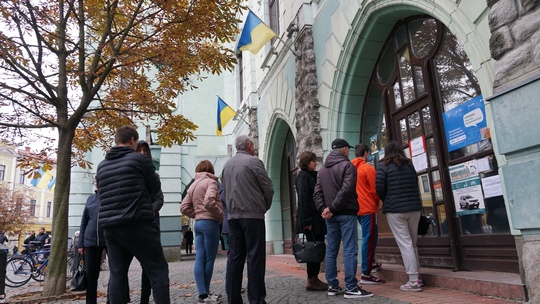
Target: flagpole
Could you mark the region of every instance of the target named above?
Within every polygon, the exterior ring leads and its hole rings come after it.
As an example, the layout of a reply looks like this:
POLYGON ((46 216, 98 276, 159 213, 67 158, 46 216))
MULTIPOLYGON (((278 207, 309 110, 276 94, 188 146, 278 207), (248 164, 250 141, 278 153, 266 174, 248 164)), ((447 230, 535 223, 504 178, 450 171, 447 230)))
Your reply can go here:
MULTIPOLYGON (((240 119, 241 119, 249 126, 247 127, 251 127, 250 123, 247 122, 239 113, 235 111, 236 116, 235 114, 235 116, 240 117, 240 119)), ((217 97, 224 101, 223 98, 221 98, 217 93, 216 95, 217 97)))

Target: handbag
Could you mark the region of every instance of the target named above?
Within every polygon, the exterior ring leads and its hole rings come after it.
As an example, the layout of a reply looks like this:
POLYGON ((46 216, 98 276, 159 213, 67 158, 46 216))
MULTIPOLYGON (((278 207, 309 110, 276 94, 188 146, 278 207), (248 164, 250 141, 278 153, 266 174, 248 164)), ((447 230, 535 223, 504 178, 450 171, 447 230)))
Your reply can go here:
POLYGON ((79 254, 76 260, 77 269, 74 274, 70 283, 70 290, 73 291, 82 291, 86 290, 87 287, 86 268, 84 261, 84 256, 79 254))
POLYGON ((305 241, 305 238, 303 234, 301 243, 296 243, 292 245, 293 253, 297 262, 300 263, 319 263, 323 261, 325 257, 326 251, 326 246, 324 242, 320 241, 305 241))
POLYGON ((426 235, 431 224, 431 220, 427 217, 425 215, 421 215, 420 218, 418 226, 417 234, 420 235, 426 235))

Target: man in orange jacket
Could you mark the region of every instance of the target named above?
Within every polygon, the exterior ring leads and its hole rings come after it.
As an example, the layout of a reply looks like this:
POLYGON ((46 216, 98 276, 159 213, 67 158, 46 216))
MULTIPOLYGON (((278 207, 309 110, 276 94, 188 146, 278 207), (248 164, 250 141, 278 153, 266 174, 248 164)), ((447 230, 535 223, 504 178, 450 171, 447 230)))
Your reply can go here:
POLYGON ((382 284, 386 281, 371 275, 372 270, 377 270, 381 265, 375 262, 375 253, 378 237, 378 232, 377 211, 379 207, 380 200, 376 192, 375 181, 376 183, 376 170, 367 161, 370 155, 370 150, 368 146, 364 144, 359 144, 355 146, 355 154, 356 158, 351 161, 356 168, 357 174, 356 190, 358 197, 359 211, 357 214, 357 218, 362 228, 362 245, 361 249, 362 259, 361 267, 362 271, 361 280, 361 284, 382 284))

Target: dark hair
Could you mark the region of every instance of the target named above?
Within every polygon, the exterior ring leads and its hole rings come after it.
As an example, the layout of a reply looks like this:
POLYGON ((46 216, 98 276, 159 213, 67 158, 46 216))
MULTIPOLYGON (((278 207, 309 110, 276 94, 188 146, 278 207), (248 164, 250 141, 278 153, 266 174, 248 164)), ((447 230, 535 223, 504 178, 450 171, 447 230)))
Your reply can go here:
POLYGON ((122 127, 117 128, 115 132, 115 144, 119 145, 120 144, 127 144, 129 143, 131 138, 133 138, 137 141, 139 137, 139 135, 135 127, 131 126, 120 126, 122 127))
POLYGON ((214 168, 214 167, 210 161, 208 160, 203 160, 196 166, 195 171, 196 173, 201 172, 207 172, 213 174, 215 173, 214 168))
POLYGON ((298 166, 299 166, 301 170, 307 170, 308 168, 309 163, 312 161, 316 161, 317 159, 317 157, 315 153, 308 151, 306 151, 300 154, 299 161, 298 166))
POLYGON ((386 145, 385 146, 384 151, 385 155, 383 159, 380 160, 383 161, 387 164, 390 163, 394 163, 397 167, 401 167, 402 166, 400 165, 412 163, 410 159, 406 157, 401 146, 397 141, 393 140, 386 145))
POLYGON ((362 143, 355 145, 355 150, 354 152, 356 157, 360 157, 364 156, 365 153, 370 151, 370 148, 366 145, 362 143))

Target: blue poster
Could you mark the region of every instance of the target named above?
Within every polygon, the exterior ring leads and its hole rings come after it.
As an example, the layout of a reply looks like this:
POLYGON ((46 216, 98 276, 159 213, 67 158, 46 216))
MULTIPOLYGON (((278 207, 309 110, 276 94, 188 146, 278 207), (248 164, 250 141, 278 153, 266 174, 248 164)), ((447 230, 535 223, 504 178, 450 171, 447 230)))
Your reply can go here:
POLYGON ((484 103, 482 95, 476 97, 454 108, 443 113, 443 118, 447 143, 449 152, 478 142, 483 139, 481 130, 487 127, 484 103))

